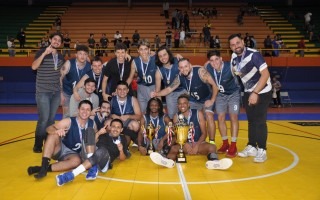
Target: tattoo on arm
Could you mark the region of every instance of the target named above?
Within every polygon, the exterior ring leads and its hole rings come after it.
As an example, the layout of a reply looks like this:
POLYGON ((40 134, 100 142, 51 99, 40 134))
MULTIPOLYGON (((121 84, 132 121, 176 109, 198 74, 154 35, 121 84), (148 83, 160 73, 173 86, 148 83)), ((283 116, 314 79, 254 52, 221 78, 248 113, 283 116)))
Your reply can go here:
POLYGON ((199 74, 200 79, 205 83, 209 82, 208 81, 208 75, 209 75, 207 70, 203 68, 200 68, 198 72, 199 74))
POLYGON ((171 88, 175 88, 179 86, 180 84, 180 80, 178 76, 177 76, 174 80, 170 85, 169 87, 171 88))

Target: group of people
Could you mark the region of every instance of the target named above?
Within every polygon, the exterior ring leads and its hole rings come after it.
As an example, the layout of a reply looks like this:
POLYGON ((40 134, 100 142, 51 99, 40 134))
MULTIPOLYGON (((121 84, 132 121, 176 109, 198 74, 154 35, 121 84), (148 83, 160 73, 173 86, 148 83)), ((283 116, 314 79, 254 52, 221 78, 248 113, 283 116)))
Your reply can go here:
POLYGON ((152 52, 148 40, 144 39, 140 40, 137 47, 139 56, 134 58, 127 53, 126 45, 118 42, 115 46, 115 57, 108 61, 104 67, 100 58, 96 57, 89 63, 88 58, 89 51, 87 46, 81 45, 77 46, 75 58, 65 61, 63 57, 56 49, 62 44, 62 37, 59 33, 55 33, 50 36, 50 46, 45 49, 39 50, 32 65, 32 70, 37 70, 36 89, 36 97, 39 116, 35 134, 34 153, 42 153, 42 161, 40 166, 32 166, 28 168, 28 175, 34 174, 35 179, 40 179, 46 176, 47 172, 70 171, 56 176, 57 185, 60 186, 73 180, 75 176, 87 170, 86 180, 95 180, 99 171, 105 172, 112 167, 112 162, 117 158, 124 160, 130 157, 129 144, 136 144, 141 155, 148 155, 149 144, 153 144, 154 150, 149 156, 154 163, 170 168, 175 167, 175 162, 180 145, 176 144, 176 137, 169 127, 181 120, 186 124, 190 126, 186 143, 182 148, 185 153, 191 155, 199 154, 207 156, 208 160, 205 165, 208 169, 219 169, 224 170, 230 168, 233 163, 230 158, 237 156, 243 157, 254 156, 254 162, 265 162, 267 158, 266 149, 267 131, 266 116, 272 89, 267 65, 259 52, 253 49, 245 47, 243 39, 237 34, 231 35, 229 39, 230 47, 233 52, 231 62, 224 62, 218 50, 212 50, 207 53, 208 62, 204 66, 192 65, 190 61, 179 54, 174 56, 170 50, 164 46, 160 47, 156 52, 152 52), (240 89, 238 78, 242 81, 244 88, 244 94, 248 123, 248 132, 249 140, 244 150, 238 153, 237 147, 239 106, 240 102, 240 89), (215 129, 214 112, 218 113, 218 126, 223 142, 220 148, 215 147, 215 129), (63 109, 63 119, 55 124, 53 120, 61 101, 63 109), (229 142, 225 117, 229 113, 231 124, 231 142, 229 142), (151 124, 155 130, 155 136, 150 141, 146 134, 146 129, 151 124), (137 98, 132 95, 132 82, 135 76, 138 84, 137 98), (218 153, 224 153, 228 158, 218 159, 218 153), (161 100, 164 96, 166 100, 166 110, 161 100), (50 164, 51 159, 58 160, 59 162, 50 164))

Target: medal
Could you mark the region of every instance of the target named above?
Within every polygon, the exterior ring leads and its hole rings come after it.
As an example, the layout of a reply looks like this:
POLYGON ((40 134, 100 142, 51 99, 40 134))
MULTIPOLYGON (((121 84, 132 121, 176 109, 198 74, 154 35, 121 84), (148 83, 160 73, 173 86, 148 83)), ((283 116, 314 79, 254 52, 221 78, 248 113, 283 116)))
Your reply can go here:
POLYGON ((167 84, 169 85, 170 84, 170 80, 167 80, 167 84))
POLYGON ((147 81, 146 80, 146 76, 144 75, 143 75, 143 80, 147 81))

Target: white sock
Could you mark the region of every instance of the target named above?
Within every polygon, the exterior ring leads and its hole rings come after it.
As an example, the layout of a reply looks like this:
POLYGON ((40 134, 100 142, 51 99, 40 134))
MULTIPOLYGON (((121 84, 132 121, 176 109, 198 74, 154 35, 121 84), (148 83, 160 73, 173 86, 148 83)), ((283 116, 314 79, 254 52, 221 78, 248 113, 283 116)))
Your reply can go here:
POLYGON ((75 177, 79 175, 81 173, 87 170, 85 169, 84 165, 80 164, 82 165, 80 165, 71 172, 73 173, 75 177))
POLYGON ((94 154, 92 153, 88 153, 87 156, 87 158, 89 158, 94 154))

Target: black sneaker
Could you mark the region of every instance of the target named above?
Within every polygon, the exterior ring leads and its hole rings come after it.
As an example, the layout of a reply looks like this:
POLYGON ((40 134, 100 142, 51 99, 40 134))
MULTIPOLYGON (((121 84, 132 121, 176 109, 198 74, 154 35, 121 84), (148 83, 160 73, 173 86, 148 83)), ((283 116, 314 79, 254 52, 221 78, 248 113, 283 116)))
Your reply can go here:
POLYGON ((33 148, 33 152, 36 153, 42 153, 42 147, 40 147, 34 146, 33 148))

